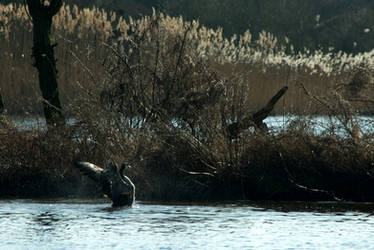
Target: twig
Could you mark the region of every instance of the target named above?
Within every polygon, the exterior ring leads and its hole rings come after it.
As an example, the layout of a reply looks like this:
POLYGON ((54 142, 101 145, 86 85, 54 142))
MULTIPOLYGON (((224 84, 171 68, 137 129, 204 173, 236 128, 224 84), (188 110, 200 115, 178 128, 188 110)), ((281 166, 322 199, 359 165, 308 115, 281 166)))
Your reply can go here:
POLYGON ((321 104, 328 106, 330 109, 330 106, 328 104, 317 97, 311 94, 306 88, 302 82, 299 82, 299 84, 302 88, 307 96, 311 98, 312 99, 313 99, 321 104))
POLYGON ((321 190, 319 189, 311 188, 298 184, 295 180, 295 179, 290 172, 286 164, 282 154, 279 151, 279 155, 282 160, 283 165, 284 169, 288 176, 288 180, 291 181, 289 182, 298 188, 303 190, 306 191, 325 194, 333 199, 333 200, 338 201, 343 201, 342 199, 337 197, 332 191, 321 190))
POLYGON ((179 55, 178 53, 178 58, 175 68, 173 79, 175 79, 178 69, 179 65, 181 62, 182 57, 186 42, 187 35, 190 31, 191 30, 191 26, 189 26, 184 33, 184 34, 181 47, 180 48, 179 55))
POLYGON ((84 69, 84 70, 88 72, 92 81, 97 85, 96 79, 95 78, 93 74, 89 68, 85 65, 73 51, 69 49, 70 54, 79 62, 84 69))
POLYGON ((207 172, 200 172, 188 171, 184 169, 180 168, 179 169, 180 171, 191 175, 201 175, 215 177, 215 175, 207 172))

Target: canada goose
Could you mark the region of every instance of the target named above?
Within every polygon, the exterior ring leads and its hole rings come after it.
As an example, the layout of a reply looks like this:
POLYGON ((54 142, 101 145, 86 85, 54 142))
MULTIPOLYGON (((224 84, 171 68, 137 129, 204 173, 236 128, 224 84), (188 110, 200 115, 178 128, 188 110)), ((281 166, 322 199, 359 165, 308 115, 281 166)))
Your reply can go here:
POLYGON ((104 168, 102 168, 94 164, 87 162, 76 162, 75 164, 82 172, 84 174, 88 176, 97 182, 102 186, 103 193, 107 196, 112 200, 112 207, 127 206, 131 206, 135 199, 135 186, 129 178, 122 173, 129 166, 124 163, 121 166, 119 170, 116 164, 110 160, 104 168))

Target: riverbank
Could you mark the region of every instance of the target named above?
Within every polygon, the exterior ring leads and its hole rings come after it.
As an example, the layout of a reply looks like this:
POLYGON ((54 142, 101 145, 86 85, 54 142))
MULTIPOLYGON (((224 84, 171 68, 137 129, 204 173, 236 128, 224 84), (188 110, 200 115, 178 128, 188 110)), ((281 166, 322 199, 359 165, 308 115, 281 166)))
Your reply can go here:
MULTIPOLYGON (((374 202, 374 166, 374 145, 371 138, 352 138, 335 136, 319 136, 308 134, 303 130, 293 130, 289 128, 276 134, 261 135, 254 132, 247 134, 243 137, 231 142, 238 151, 230 153, 241 155, 224 162, 211 162, 210 167, 199 161, 189 147, 173 137, 173 141, 138 140, 138 144, 124 146, 122 154, 116 161, 126 160, 132 166, 127 174, 137 186, 137 199, 144 200, 172 201, 243 200, 288 200, 320 201, 335 200, 374 202)), ((104 146, 96 141, 97 135, 85 136, 84 126, 81 124, 53 130, 39 130, 25 131, 9 126, 1 129, 0 134, 0 165, 0 197, 25 198, 66 197, 101 197, 101 190, 93 182, 79 173, 73 166, 75 160, 86 160, 101 165, 107 161, 109 151, 113 153, 116 146, 108 144, 104 146)))

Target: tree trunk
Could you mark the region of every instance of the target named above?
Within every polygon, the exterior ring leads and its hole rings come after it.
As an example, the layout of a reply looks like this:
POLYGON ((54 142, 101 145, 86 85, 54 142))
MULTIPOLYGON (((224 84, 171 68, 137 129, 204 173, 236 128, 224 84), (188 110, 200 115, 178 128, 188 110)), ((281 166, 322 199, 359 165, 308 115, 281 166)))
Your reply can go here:
POLYGON ((0 91, 0 116, 4 111, 4 105, 1 93, 0 91))
POLYGON ((45 5, 43 0, 27 0, 29 12, 32 18, 33 26, 33 42, 32 55, 35 60, 34 66, 36 67, 39 73, 39 83, 42 94, 43 100, 44 115, 46 120, 47 125, 63 125, 65 121, 62 111, 62 107, 59 98, 57 76, 56 61, 54 55, 54 48, 57 44, 51 44, 51 34, 52 18, 60 9, 62 5, 62 0, 51 0, 49 5, 45 5))

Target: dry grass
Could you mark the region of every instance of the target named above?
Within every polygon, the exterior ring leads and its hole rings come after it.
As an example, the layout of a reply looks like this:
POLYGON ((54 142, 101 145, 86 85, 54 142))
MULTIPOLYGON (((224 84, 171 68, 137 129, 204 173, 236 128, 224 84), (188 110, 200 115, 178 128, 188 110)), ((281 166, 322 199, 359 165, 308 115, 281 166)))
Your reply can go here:
MULTIPOLYGON (((284 85, 289 85, 289 90, 282 107, 277 107, 275 112, 311 113, 316 112, 315 107, 311 107, 308 100, 299 86, 300 82, 318 95, 326 93, 328 89, 333 87, 337 84, 349 82, 358 67, 369 69, 373 68, 374 51, 353 55, 342 52, 334 54, 318 51, 310 52, 306 50, 302 53, 292 53, 292 44, 286 48, 279 45, 276 37, 265 32, 261 33, 258 40, 253 40, 249 30, 242 35, 224 38, 221 29, 214 30, 200 25, 197 21, 185 22, 182 17, 174 18, 160 14, 153 14, 159 16, 162 35, 182 34, 187 26, 189 27, 188 38, 190 43, 186 49, 191 50, 201 58, 210 62, 219 73, 242 87, 245 92, 246 106, 253 111, 262 105, 275 90, 284 85)), ((146 29, 152 21, 153 17, 146 17, 136 20, 131 19, 127 21, 113 13, 108 13, 100 9, 79 9, 75 6, 65 5, 54 19, 54 36, 58 45, 56 55, 58 62, 60 90, 63 103, 69 106, 69 99, 76 97, 77 83, 84 84, 87 80, 81 66, 81 62, 93 72, 102 72, 101 65, 107 53, 102 43, 112 44, 127 41, 135 33, 146 29)), ((25 7, 21 5, 0 5, 0 48, 2 52, 1 68, 9 70, 0 71, 0 87, 7 110, 11 114, 28 112, 41 113, 41 109, 39 104, 40 96, 37 80, 37 74, 32 66, 30 54, 32 37, 31 30, 31 24, 25 7)), ((373 94, 369 87, 365 93, 370 100, 373 94)))

